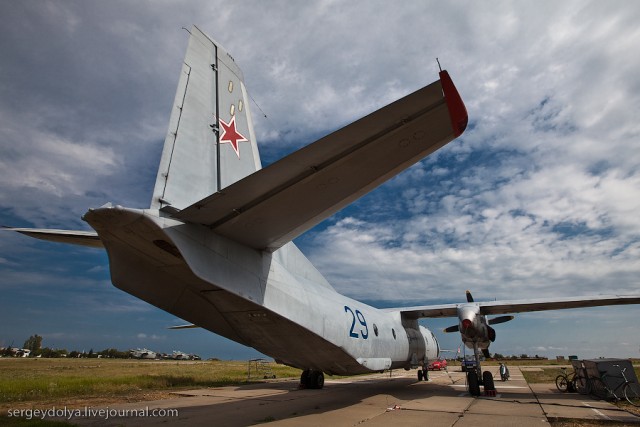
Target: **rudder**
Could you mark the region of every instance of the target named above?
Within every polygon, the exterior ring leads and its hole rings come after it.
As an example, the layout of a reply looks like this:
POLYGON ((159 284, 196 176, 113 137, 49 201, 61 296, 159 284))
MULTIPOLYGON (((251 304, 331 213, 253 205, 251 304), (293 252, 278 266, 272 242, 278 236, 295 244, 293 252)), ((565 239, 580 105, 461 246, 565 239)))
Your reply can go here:
POLYGON ((181 210, 260 169, 261 165, 250 114, 248 98, 241 71, 231 56, 217 43, 193 25, 181 73, 158 172, 151 205, 151 209, 181 210))

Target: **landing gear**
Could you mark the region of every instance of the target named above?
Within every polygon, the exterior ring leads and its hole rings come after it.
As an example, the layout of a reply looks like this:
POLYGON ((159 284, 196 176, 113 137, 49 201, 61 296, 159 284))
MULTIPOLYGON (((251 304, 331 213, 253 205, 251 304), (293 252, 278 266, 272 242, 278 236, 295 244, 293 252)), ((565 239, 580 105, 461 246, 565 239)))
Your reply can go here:
POLYGON ((482 372, 479 354, 476 341, 474 343, 474 353, 476 364, 475 368, 467 373, 467 381, 469 392, 472 396, 480 396, 480 385, 484 386, 485 395, 490 396, 496 396, 496 391, 492 373, 488 371, 482 372))
POLYGON ((324 376, 322 371, 312 370, 306 370, 302 372, 300 379, 300 388, 307 389, 322 389, 324 385, 324 376))
POLYGON ((469 390, 469 393, 473 396, 479 396, 480 394, 480 384, 477 372, 474 370, 467 372, 467 382, 469 390))
POLYGON ((492 373, 488 371, 484 371, 483 374, 483 384, 485 392, 491 391, 495 392, 495 388, 494 381, 492 373))
POLYGON ((429 381, 428 371, 426 368, 422 368, 421 370, 420 368, 417 372, 418 381, 429 381))

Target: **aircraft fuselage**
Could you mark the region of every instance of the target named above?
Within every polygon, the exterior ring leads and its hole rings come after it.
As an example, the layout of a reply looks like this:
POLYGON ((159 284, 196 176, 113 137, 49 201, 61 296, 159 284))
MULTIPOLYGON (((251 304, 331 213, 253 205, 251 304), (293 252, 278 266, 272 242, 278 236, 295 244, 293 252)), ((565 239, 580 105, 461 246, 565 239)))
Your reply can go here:
POLYGON ((438 357, 438 346, 433 334, 414 320, 402 319, 400 312, 386 312, 342 295, 334 290, 296 247, 292 242, 273 252, 257 251, 220 236, 203 226, 183 223, 163 216, 157 211, 128 209, 119 207, 105 207, 87 212, 84 218, 96 229, 109 255, 112 279, 115 286, 168 312, 232 340, 254 348, 280 362, 303 369, 311 369, 343 375, 419 366, 438 357))

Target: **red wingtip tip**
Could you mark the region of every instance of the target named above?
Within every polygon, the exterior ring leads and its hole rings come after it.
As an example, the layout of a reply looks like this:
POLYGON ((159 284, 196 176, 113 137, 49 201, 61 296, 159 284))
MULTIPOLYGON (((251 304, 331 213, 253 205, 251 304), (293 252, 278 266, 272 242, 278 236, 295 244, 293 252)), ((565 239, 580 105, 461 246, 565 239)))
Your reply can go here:
POLYGON ((466 129, 468 122, 468 114, 464 103, 447 71, 443 70, 439 74, 445 98, 449 111, 452 127, 455 137, 460 136, 466 129))

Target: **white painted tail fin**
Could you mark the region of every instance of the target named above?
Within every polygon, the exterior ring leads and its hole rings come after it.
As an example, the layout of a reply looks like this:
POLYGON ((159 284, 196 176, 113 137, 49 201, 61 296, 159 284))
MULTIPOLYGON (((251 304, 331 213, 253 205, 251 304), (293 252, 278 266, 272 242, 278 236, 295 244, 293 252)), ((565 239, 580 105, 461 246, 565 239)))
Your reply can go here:
POLYGON ((152 209, 168 208, 172 210, 181 210, 260 169, 261 165, 250 114, 248 98, 241 71, 232 58, 221 46, 194 26, 191 31, 188 47, 179 81, 151 204, 152 209))

